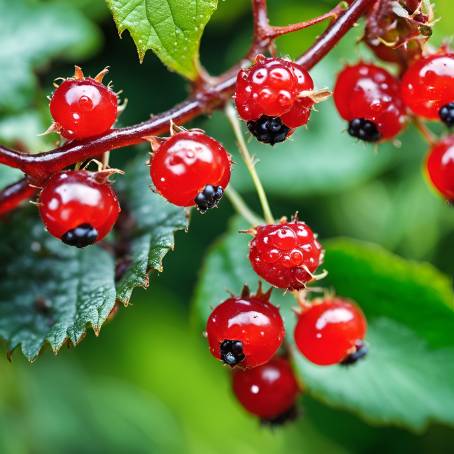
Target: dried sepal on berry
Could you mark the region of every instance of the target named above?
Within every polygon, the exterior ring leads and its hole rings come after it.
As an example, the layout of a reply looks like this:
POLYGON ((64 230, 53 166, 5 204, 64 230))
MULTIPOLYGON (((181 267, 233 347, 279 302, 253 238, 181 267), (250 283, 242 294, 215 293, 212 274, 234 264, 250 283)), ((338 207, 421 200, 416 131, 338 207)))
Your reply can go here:
POLYGON ((405 67, 408 63, 422 54, 426 42, 431 35, 434 18, 432 7, 430 2, 422 0, 398 0, 394 1, 384 0, 378 0, 371 8, 367 16, 365 32, 363 39, 368 46, 375 54, 379 58, 384 61, 398 63, 405 67))

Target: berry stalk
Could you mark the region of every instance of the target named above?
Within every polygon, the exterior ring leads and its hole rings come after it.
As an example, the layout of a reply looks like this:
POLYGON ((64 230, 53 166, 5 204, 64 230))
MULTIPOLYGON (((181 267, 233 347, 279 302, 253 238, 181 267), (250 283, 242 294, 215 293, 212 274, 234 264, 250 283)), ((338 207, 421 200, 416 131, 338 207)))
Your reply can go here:
POLYGON ((236 112, 231 103, 228 103, 225 110, 228 119, 231 125, 237 140, 239 150, 251 177, 257 192, 260 202, 265 220, 269 224, 274 224, 274 219, 264 188, 256 171, 254 159, 249 152, 242 133, 240 124, 238 120, 236 112))

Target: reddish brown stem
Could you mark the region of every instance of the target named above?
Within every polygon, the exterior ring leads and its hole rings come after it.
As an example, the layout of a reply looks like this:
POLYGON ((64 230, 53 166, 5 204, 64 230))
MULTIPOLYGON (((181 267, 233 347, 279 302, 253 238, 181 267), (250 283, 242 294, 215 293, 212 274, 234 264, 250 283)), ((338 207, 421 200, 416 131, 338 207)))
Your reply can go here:
POLYGON ((3 189, 0 193, 0 216, 16 208, 23 201, 28 199, 34 195, 37 189, 29 185, 29 182, 27 178, 23 179, 10 185, 3 189))
MULTIPOLYGON (((193 95, 173 108, 139 124, 113 130, 99 137, 76 142, 70 142, 49 152, 30 155, 13 151, 0 145, 0 163, 20 169, 29 176, 30 180, 38 185, 52 174, 77 162, 86 160, 112 150, 137 144, 144 141, 144 137, 167 133, 171 122, 181 125, 201 115, 223 106, 233 93, 239 64, 209 85, 199 86, 193 95)), ((338 42, 375 0, 355 0, 349 8, 337 18, 306 52, 297 60, 309 70, 324 57, 338 42)), ((254 42, 246 58, 251 58, 258 53, 265 51, 270 42, 266 35, 269 27, 265 0, 253 0, 254 30, 254 42)), ((11 186, 0 192, 0 213, 4 213, 18 205, 10 202, 30 197, 33 193, 25 182, 21 181, 15 185, 14 196, 11 196, 11 186)))

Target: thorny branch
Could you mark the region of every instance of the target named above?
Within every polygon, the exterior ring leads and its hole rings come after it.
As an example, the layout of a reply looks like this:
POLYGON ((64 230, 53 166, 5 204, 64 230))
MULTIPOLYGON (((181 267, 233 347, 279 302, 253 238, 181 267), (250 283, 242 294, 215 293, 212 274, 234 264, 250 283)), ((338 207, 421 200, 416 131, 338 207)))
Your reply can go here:
POLYGON ((280 36, 299 30, 327 19, 333 20, 329 27, 297 61, 309 70, 322 59, 355 24, 360 17, 376 0, 356 0, 345 10, 339 5, 326 14, 308 21, 282 27, 270 26, 267 11, 266 0, 252 0, 254 27, 254 35, 252 45, 244 60, 219 77, 213 78, 207 77, 198 82, 192 94, 184 101, 164 112, 136 125, 112 130, 98 137, 79 141, 73 141, 46 153, 31 154, 23 153, 0 146, 0 164, 20 169, 26 174, 25 178, 3 189, 0 193, 0 215, 12 210, 25 200, 33 196, 39 186, 52 174, 78 162, 94 158, 112 150, 134 145, 143 142, 145 137, 168 133, 171 122, 181 125, 201 115, 223 107, 233 93, 236 75, 240 67, 260 53, 271 50, 275 39, 280 36))

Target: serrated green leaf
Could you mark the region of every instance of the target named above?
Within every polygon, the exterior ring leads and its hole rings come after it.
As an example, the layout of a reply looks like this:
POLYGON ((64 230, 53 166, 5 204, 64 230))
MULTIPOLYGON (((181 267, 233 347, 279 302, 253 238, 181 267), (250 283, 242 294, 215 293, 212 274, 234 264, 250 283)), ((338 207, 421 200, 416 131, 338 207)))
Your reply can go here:
MULTIPOLYGON (((45 231, 36 209, 24 209, 8 216, 0 224, 0 255, 4 264, 0 278, 0 338, 7 340, 10 352, 18 346, 29 360, 34 360, 46 341, 56 353, 68 339, 74 346, 82 339, 89 324, 97 333, 117 301, 127 304, 134 288, 138 286, 148 287, 148 275, 151 270, 162 270, 162 260, 166 253, 174 247, 174 234, 176 230, 187 228, 188 220, 184 209, 174 207, 149 189, 150 179, 144 156, 140 156, 127 167, 127 175, 121 178, 120 197, 124 200, 122 216, 116 226, 114 236, 117 265, 122 267, 122 276, 115 289, 115 259, 99 245, 91 246, 81 250, 67 246, 51 236, 45 231)), ((15 169, 0 166, 0 180, 4 185, 18 180, 15 169)))
POLYGON ((126 171, 127 177, 121 180, 119 184, 119 191, 124 201, 123 205, 130 219, 130 223, 127 227, 127 251, 123 258, 126 270, 117 285, 117 298, 126 305, 135 287, 148 287, 150 270, 162 271, 162 261, 167 252, 174 248, 174 232, 178 230, 187 229, 188 225, 188 219, 185 210, 170 204, 157 194, 150 190, 150 178, 145 156, 141 155, 131 162, 126 171))
POLYGON ((147 50, 152 50, 166 66, 193 81, 198 74, 200 40, 204 29, 212 14, 216 9, 218 0, 106 0, 111 10, 120 35, 126 30, 129 31, 137 47, 140 60, 142 61, 147 50))
POLYGON ((68 5, 42 4, 25 0, 0 0, 0 17, 2 17, 2 26, 0 30, 0 66, 2 70, 2 83, 0 87, 0 112, 16 112, 28 106, 32 99, 37 82, 33 71, 42 67, 54 58, 61 57, 68 59, 79 59, 91 53, 99 45, 100 35, 94 25, 79 12, 68 5))
POLYGON ((81 340, 86 331, 86 326, 91 325, 95 331, 99 331, 115 303, 114 268, 113 258, 101 248, 94 246, 81 250, 69 247, 48 234, 39 220, 35 209, 28 209, 13 214, 0 224, 0 255, 2 259, 3 267, 0 279, 0 337, 8 341, 9 351, 19 347, 29 360, 35 359, 46 341, 56 353, 68 338, 74 345, 81 340))
MULTIPOLYGON (((338 294, 356 300, 366 313, 370 327, 367 340, 370 344, 370 354, 365 360, 350 368, 332 367, 320 367, 309 364, 293 347, 292 335, 295 318, 291 309, 295 304, 291 295, 284 295, 275 289, 272 296, 273 303, 279 305, 285 318, 289 342, 299 374, 307 392, 328 404, 353 411, 365 419, 380 424, 397 424, 416 430, 423 428, 430 420, 454 425, 454 377, 453 373, 454 347, 454 298, 449 280, 430 265, 406 261, 377 246, 345 239, 322 242, 326 248, 325 267, 330 273, 324 285, 334 288, 338 294)), ((211 310, 226 297, 226 290, 238 293, 245 282, 254 287, 258 280, 247 259, 249 236, 236 233, 248 226, 236 219, 228 233, 214 245, 207 256, 193 301, 194 317, 199 325, 204 324, 211 310)))

